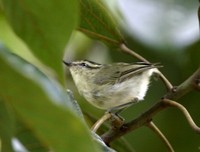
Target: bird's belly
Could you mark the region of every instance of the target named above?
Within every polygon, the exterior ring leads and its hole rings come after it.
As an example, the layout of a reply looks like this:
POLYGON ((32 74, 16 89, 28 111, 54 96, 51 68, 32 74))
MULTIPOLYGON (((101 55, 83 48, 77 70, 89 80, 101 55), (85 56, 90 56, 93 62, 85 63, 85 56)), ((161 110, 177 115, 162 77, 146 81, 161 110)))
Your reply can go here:
POLYGON ((127 90, 119 90, 117 91, 112 88, 113 89, 107 90, 105 92, 101 90, 102 91, 98 91, 88 94, 84 94, 84 96, 88 102, 89 101, 92 104, 98 108, 103 109, 110 109, 117 106, 125 104, 131 102, 137 102, 142 99, 135 95, 139 93, 135 91, 133 92, 131 89, 127 90))
POLYGON ((88 101, 92 104, 98 108, 103 109, 108 109, 121 105, 131 102, 137 102, 143 99, 147 91, 148 87, 149 80, 148 79, 140 81, 141 76, 137 78, 139 79, 137 80, 136 76, 133 80, 126 81, 123 83, 118 84, 114 85, 110 85, 110 87, 107 86, 98 90, 93 89, 95 90, 90 91, 90 93, 83 93, 83 94, 87 101, 88 101))

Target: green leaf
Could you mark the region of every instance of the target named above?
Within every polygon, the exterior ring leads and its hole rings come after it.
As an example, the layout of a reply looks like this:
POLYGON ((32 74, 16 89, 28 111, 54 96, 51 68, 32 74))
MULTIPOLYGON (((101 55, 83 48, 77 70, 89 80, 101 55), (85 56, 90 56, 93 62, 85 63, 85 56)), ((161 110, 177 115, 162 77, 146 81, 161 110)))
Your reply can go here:
POLYGON ((41 65, 41 63, 39 66, 38 61, 38 60, 32 53, 25 43, 16 35, 8 23, 6 18, 5 17, 1 11, 0 14, 0 41, 1 41, 12 51, 21 57, 34 64, 35 66, 36 64, 39 68, 41 65))
POLYGON ((60 80, 63 80, 63 71, 61 66, 63 54, 64 49, 68 41, 72 31, 75 27, 77 21, 78 13, 78 6, 76 0, 61 0, 57 1, 53 0, 33 0, 35 1, 29 0, 2 0, 5 14, 9 21, 12 27, 18 36, 24 40, 31 49, 36 56, 44 63, 52 68, 56 71, 58 75, 60 80))
POLYGON ((44 77, 34 66, 26 62, 20 58, 15 55, 11 53, 1 46, 0 49, 0 70, 1 68, 0 81, 1 86, 0 89, 0 96, 3 100, 12 105, 16 113, 20 119, 32 132, 41 142, 45 146, 52 150, 57 152, 76 151, 96 151, 94 144, 91 139, 89 132, 86 128, 85 125, 78 116, 70 109, 73 107, 72 102, 66 97, 67 93, 56 83, 52 80, 44 77), (65 95, 62 93, 65 92, 65 95))
POLYGON ((13 114, 11 109, 8 104, 3 102, 3 101, 0 96, 0 141, 1 143, 0 147, 0 151, 11 152, 13 151, 12 146, 12 142, 11 142, 13 134, 14 134, 14 123, 13 114))
POLYGON ((111 45, 117 46, 124 41, 121 34, 120 33, 119 28, 116 23, 111 13, 101 0, 80 0, 81 11, 81 15, 79 29, 81 31, 87 35, 91 37, 105 42, 111 45))
POLYGON ((46 144, 45 146, 42 141, 40 141, 31 129, 31 128, 27 126, 27 125, 22 122, 17 121, 19 122, 16 123, 16 127, 15 136, 28 151, 35 152, 48 152, 49 150, 46 144))

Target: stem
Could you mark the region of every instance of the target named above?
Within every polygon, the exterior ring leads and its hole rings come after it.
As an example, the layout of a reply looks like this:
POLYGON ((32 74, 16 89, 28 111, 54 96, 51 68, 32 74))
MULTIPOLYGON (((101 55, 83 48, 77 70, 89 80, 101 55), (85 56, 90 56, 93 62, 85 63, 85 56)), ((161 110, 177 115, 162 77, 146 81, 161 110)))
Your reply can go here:
POLYGON ((94 132, 96 132, 101 125, 106 121, 112 117, 111 113, 106 113, 92 126, 91 130, 94 132))
POLYGON ((166 146, 169 152, 174 152, 174 150, 170 143, 164 135, 155 124, 151 121, 145 125, 158 135, 163 142, 166 146))
POLYGON ((174 87, 172 85, 166 77, 158 70, 159 74, 159 76, 165 85, 168 91, 169 91, 174 87))
POLYGON ((195 90, 200 91, 200 66, 190 77, 181 84, 179 86, 175 87, 169 92, 165 95, 165 98, 169 99, 176 100, 180 98, 184 95, 193 90, 195 90))
POLYGON ((182 112, 189 124, 192 129, 198 133, 200 133, 200 129, 195 123, 187 110, 184 106, 174 101, 167 99, 163 99, 163 103, 164 102, 168 105, 172 107, 176 107, 177 108, 182 112))
POLYGON ((159 102, 157 103, 144 113, 142 114, 137 118, 123 125, 119 128, 118 129, 114 128, 114 129, 112 128, 107 132, 102 135, 101 137, 105 143, 109 144, 112 141, 132 131, 144 125, 150 121, 153 116, 159 112, 167 107, 164 102, 159 102))
POLYGON ((150 63, 150 62, 140 55, 129 48, 123 43, 120 45, 120 49, 124 52, 131 55, 131 56, 135 57, 140 60, 146 63, 150 63))

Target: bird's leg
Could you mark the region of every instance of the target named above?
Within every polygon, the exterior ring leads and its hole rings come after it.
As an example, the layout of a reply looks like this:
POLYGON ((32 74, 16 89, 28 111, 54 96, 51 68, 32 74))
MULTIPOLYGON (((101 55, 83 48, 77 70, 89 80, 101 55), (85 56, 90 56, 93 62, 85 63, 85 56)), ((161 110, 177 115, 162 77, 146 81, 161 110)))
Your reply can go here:
POLYGON ((133 98, 135 99, 127 103, 116 106, 111 108, 106 111, 108 112, 116 114, 114 115, 119 115, 119 113, 120 113, 126 109, 127 108, 131 106, 136 103, 138 103, 138 99, 137 98, 133 98))
POLYGON ((125 120, 122 116, 118 115, 127 108, 135 103, 135 100, 124 104, 113 107, 109 109, 108 109, 106 113, 109 113, 113 116, 110 118, 112 126, 115 126, 113 127, 117 128, 121 127, 124 123, 124 119, 125 120))
POLYGON ((91 129, 92 131, 96 132, 97 130, 105 121, 110 120, 111 122, 111 126, 115 128, 120 128, 124 123, 124 118, 119 115, 119 113, 120 113, 127 108, 132 105, 136 103, 137 103, 138 99, 136 97, 133 101, 120 105, 113 107, 107 110, 102 118, 101 118, 95 123, 91 129))

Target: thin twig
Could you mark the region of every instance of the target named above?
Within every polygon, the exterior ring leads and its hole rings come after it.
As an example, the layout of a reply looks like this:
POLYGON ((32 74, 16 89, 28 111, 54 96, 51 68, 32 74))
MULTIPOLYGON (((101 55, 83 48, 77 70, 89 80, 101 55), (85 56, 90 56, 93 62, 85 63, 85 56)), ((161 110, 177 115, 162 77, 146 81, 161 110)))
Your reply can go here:
POLYGON ((101 125, 106 121, 112 117, 111 113, 106 113, 92 126, 91 130, 94 132, 96 132, 101 125))
POLYGON ((150 62, 140 55, 129 48, 123 43, 120 45, 120 49, 124 52, 131 55, 131 56, 135 57, 140 60, 146 63, 150 63, 150 62))
POLYGON ((167 107, 164 102, 159 102, 157 103, 144 113, 139 116, 139 117, 129 122, 124 124, 121 128, 115 129, 111 128, 108 132, 104 133, 101 137, 105 143, 109 144, 109 143, 118 138, 138 128, 144 125, 150 121, 153 116, 159 112, 167 107))
POLYGON ((166 146, 169 152, 174 152, 174 150, 170 143, 164 135, 155 124, 151 121, 149 122, 145 125, 158 135, 163 142, 166 146))
MULTIPOLYGON (((149 61, 140 55, 129 48, 123 43, 120 45, 120 48, 123 52, 128 54, 144 62, 149 63, 151 63, 149 61)), ((174 87, 172 85, 164 75, 158 70, 158 73, 157 73, 161 79, 164 83, 168 91, 169 91, 174 87)))
POLYGON ((197 90, 198 91, 200 90, 199 86, 200 76, 200 66, 190 77, 178 86, 173 88, 172 90, 165 95, 165 98, 175 100, 179 99, 181 97, 187 93, 193 90, 197 90))
POLYGON ((165 76, 158 70, 159 74, 159 76, 164 83, 168 91, 170 91, 173 87, 173 86, 165 76))
POLYGON ((168 105, 172 107, 178 108, 183 114, 188 122, 191 128, 198 133, 200 133, 200 129, 195 123, 187 110, 184 106, 174 101, 167 99, 163 99, 163 103, 164 102, 168 105))

